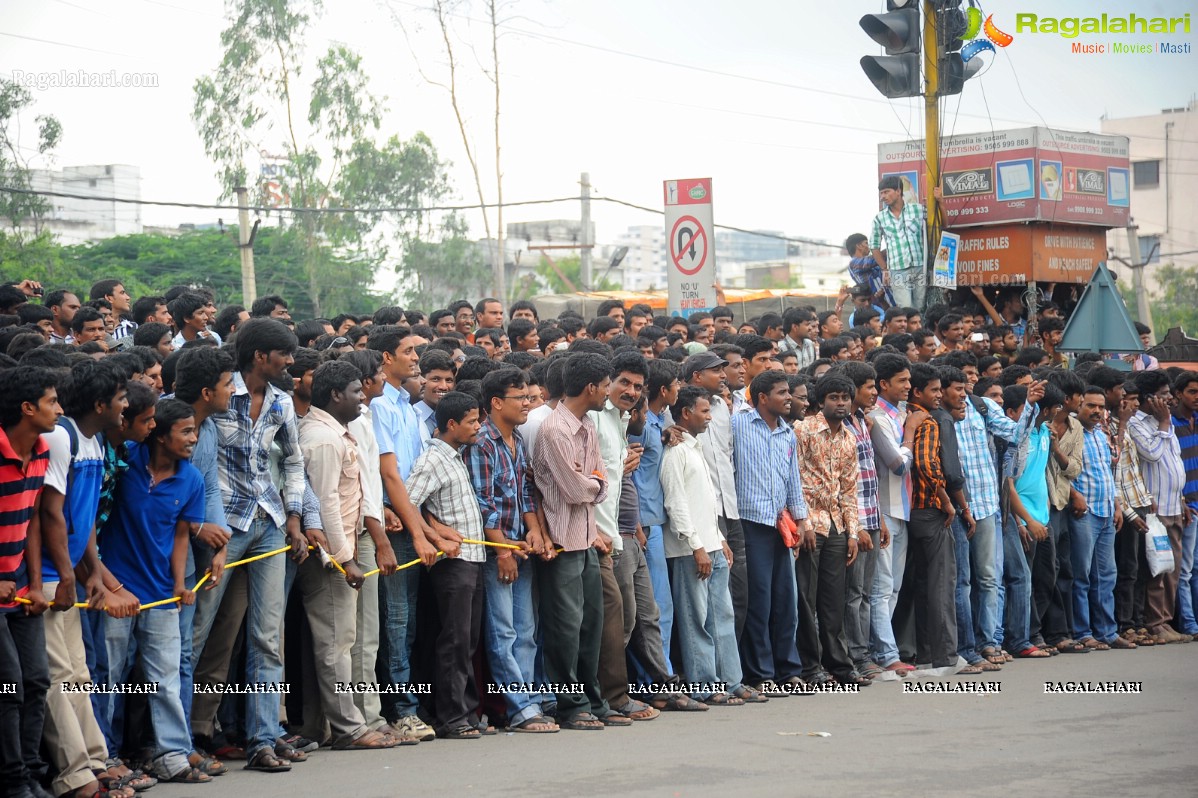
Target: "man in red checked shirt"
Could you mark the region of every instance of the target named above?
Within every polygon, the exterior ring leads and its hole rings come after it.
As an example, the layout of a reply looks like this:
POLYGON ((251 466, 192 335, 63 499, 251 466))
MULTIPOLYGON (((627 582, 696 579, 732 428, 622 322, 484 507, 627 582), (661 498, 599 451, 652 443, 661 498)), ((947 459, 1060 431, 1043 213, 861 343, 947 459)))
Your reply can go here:
POLYGON ((0 691, 0 781, 12 796, 32 796, 33 781, 46 770, 39 757, 49 676, 42 614, 49 606, 41 591, 41 546, 37 512, 50 454, 42 433, 52 432, 62 412, 58 402, 55 373, 40 368, 20 367, 2 372, 6 390, 0 394, 0 491, 0 559, 0 684, 15 686, 13 692, 0 691))

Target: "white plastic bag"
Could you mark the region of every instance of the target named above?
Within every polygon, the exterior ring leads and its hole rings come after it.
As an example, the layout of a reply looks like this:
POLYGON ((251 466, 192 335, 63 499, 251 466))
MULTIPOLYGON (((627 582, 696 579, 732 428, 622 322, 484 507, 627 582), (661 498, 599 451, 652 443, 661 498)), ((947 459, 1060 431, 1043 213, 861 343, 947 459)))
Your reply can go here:
POLYGON ((1147 519, 1148 528, 1145 534, 1145 548, 1147 561, 1152 577, 1168 572, 1172 572, 1175 567, 1174 557, 1168 534, 1163 524, 1155 515, 1149 515, 1147 519))

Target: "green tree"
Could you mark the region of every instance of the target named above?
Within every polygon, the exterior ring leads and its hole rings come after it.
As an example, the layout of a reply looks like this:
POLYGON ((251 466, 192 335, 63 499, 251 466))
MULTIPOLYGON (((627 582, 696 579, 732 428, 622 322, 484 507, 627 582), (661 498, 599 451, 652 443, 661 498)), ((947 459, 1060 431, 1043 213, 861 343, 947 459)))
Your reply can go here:
MULTIPOLYGON (((1192 336, 1198 333, 1198 273, 1198 267, 1184 268, 1169 263, 1157 267, 1156 276, 1159 290, 1153 293, 1151 300, 1153 319, 1153 336, 1156 341, 1160 341, 1171 327, 1181 327, 1186 334, 1192 336)), ((1134 307, 1134 302, 1130 302, 1128 307, 1134 307)))
POLYGON ((299 232, 302 247, 294 252, 314 314, 327 308, 341 310, 353 301, 345 292, 370 283, 383 260, 401 260, 408 242, 422 239, 436 241, 437 227, 426 211, 410 210, 433 205, 451 193, 444 165, 429 138, 419 133, 407 142, 392 135, 381 147, 376 142, 383 112, 382 99, 373 96, 360 57, 344 45, 332 45, 315 63, 315 76, 307 87, 298 82, 303 65, 304 41, 312 18, 321 11, 317 0, 238 0, 232 4, 230 24, 221 34, 222 58, 214 72, 195 81, 193 119, 228 196, 236 187, 250 185, 259 152, 283 150, 282 189, 288 205, 296 209, 285 224, 299 232), (336 213, 335 208, 368 207, 393 209, 370 214, 336 213), (282 130, 275 130, 275 120, 282 120, 282 130))
POLYGON ((452 301, 468 296, 477 296, 486 292, 491 283, 492 275, 483 252, 477 244, 467 238, 465 222, 458 215, 452 214, 446 217, 436 236, 429 236, 428 240, 413 238, 408 241, 406 254, 399 268, 401 280, 400 293, 409 304, 429 311, 445 307, 452 301))
POLYGON ((34 117, 36 136, 31 148, 21 141, 21 117, 26 115, 34 103, 32 96, 28 89, 11 80, 0 78, 0 186, 18 190, 0 192, 0 216, 6 219, 16 235, 31 234, 36 237, 41 229, 41 222, 50 205, 43 197, 22 192, 33 189, 31 162, 22 152, 32 152, 37 157, 49 157, 60 141, 62 133, 61 123, 53 116, 39 114, 34 117))
MULTIPOLYGON (((552 294, 571 293, 578 291, 581 284, 581 258, 576 254, 552 260, 552 264, 543 253, 536 269, 537 276, 543 282, 547 292, 552 294)), ((603 276, 599 276, 594 282, 593 291, 605 291, 620 290, 621 285, 603 276)))

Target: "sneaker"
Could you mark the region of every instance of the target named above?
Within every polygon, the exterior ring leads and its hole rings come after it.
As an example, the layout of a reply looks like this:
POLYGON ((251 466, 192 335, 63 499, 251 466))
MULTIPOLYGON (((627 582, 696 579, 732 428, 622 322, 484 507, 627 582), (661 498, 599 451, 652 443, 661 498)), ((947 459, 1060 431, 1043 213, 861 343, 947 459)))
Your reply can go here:
POLYGON ((396 728, 406 733, 407 736, 413 737, 423 742, 433 741, 436 737, 435 731, 415 715, 403 716, 394 724, 396 728))
POLYGON ((277 739, 277 744, 289 746, 297 751, 304 753, 309 753, 317 750, 320 746, 319 742, 304 737, 298 734, 290 734, 277 739))

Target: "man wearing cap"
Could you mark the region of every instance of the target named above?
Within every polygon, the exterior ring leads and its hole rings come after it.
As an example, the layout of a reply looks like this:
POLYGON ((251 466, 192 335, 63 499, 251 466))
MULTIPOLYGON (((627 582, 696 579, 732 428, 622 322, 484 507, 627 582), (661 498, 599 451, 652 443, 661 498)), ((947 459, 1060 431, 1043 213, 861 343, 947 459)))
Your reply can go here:
POLYGON ((914 202, 908 203, 904 200, 902 179, 896 175, 889 175, 881 179, 878 187, 880 199, 884 207, 874 218, 869 244, 872 256, 882 269, 884 277, 891 287, 896 304, 923 309, 926 290, 926 230, 927 214, 924 206, 914 202))

